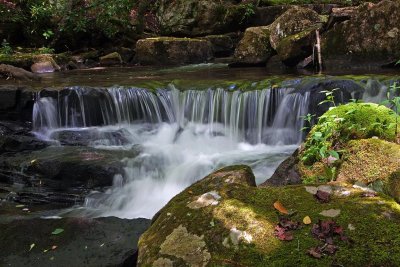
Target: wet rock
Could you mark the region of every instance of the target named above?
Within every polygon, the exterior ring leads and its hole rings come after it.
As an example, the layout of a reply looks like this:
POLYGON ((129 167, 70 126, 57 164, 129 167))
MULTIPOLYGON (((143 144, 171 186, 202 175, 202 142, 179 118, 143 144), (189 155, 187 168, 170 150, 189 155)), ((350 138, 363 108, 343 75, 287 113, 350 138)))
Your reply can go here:
POLYGON ((234 56, 234 63, 229 66, 234 66, 258 65, 264 65, 267 61, 274 53, 270 44, 270 28, 266 26, 256 27, 247 28, 235 51, 234 56))
POLYGON ((129 144, 129 140, 125 137, 126 135, 125 130, 122 129, 114 131, 101 131, 95 128, 90 129, 76 130, 61 130, 53 132, 50 137, 51 138, 60 142, 61 145, 76 146, 86 146, 95 144, 118 145, 124 145, 129 144))
POLYGON ((281 186, 295 184, 301 184, 302 182, 298 167, 299 160, 298 155, 298 148, 292 155, 281 163, 275 171, 273 175, 263 183, 259 185, 260 187, 271 186, 281 186))
POLYGON ((315 114, 317 118, 319 117, 329 109, 330 105, 329 103, 320 104, 326 97, 322 91, 330 91, 336 89, 333 94, 334 98, 336 104, 343 103, 348 103, 352 99, 360 99, 364 91, 363 87, 355 81, 348 79, 314 79, 309 81, 305 80, 298 89, 297 92, 303 94, 309 91, 310 97, 308 112, 311 114, 315 114))
POLYGON ((47 189, 51 191, 68 192, 72 189, 78 188, 87 189, 101 189, 112 185, 114 180, 115 175, 124 173, 122 159, 126 157, 132 158, 137 155, 138 150, 134 149, 130 151, 118 151, 104 150, 87 147, 73 147, 48 147, 39 151, 19 153, 7 154, 0 156, 0 177, 2 181, 11 184, 18 182, 26 187, 34 187, 47 189))
POLYGON ((44 148, 49 145, 48 143, 39 139, 32 135, 2 135, 4 136, 0 136, 0 154, 1 154, 9 152, 14 152, 31 151, 38 150, 44 148))
POLYGON ((357 230, 357 235, 350 235, 356 244, 367 244, 375 249, 396 248, 395 252, 384 256, 366 252, 365 246, 352 246, 345 242, 335 239, 335 243, 339 248, 334 257, 325 256, 319 260, 322 265, 329 264, 334 260, 341 265, 365 265, 371 262, 380 264, 400 255, 400 250, 395 245, 399 235, 397 225, 400 219, 398 205, 392 200, 378 195, 368 202, 368 207, 382 211, 391 211, 391 220, 386 220, 365 208, 365 199, 360 194, 359 190, 345 187, 353 193, 345 197, 333 197, 328 204, 318 203, 312 194, 308 193, 302 185, 260 188, 249 185, 245 181, 251 180, 253 175, 242 166, 232 166, 216 171, 191 186, 173 198, 153 219, 152 226, 140 237, 138 266, 215 266, 232 265, 232 261, 239 266, 264 266, 267 258, 269 266, 293 266, 309 264, 312 259, 306 254, 308 247, 300 247, 300 253, 291 253, 297 246, 296 239, 301 237, 303 244, 312 244, 316 241, 310 233, 310 226, 305 225, 293 231, 293 241, 281 241, 274 235, 276 226, 280 221, 273 204, 278 200, 287 208, 298 211, 290 216, 290 223, 301 221, 307 216, 314 222, 327 220, 326 216, 334 216, 343 228, 352 222, 357 230), (211 205, 198 209, 192 209, 186 206, 198 196, 214 190, 221 196, 218 205, 211 205), (373 239, 387 237, 387 242, 378 243, 373 239), (231 178, 244 183, 229 183, 231 178), (371 226, 374 230, 371 237, 371 226))
POLYGON ((291 35, 281 40, 276 48, 276 52, 283 63, 291 67, 295 66, 304 59, 309 56, 313 54, 313 46, 315 42, 316 38, 316 30, 319 30, 322 26, 322 24, 317 24, 299 33, 291 35))
POLYGON ((34 64, 31 67, 32 72, 35 73, 49 73, 62 70, 58 64, 57 64, 53 57, 53 55, 47 54, 41 54, 43 55, 38 55, 33 57, 34 64))
POLYGON ((314 27, 320 22, 320 18, 318 14, 314 11, 310 9, 294 6, 288 10, 275 20, 270 26, 270 42, 273 49, 277 49, 281 41, 285 38, 291 35, 298 34, 304 31, 314 27))
POLYGON ((31 72, 24 70, 24 69, 12 66, 13 65, 0 64, 0 77, 7 79, 11 78, 13 79, 25 81, 36 80, 40 80, 40 77, 31 72))
POLYGON ((34 93, 32 88, 23 86, 5 85, 0 85, 0 120, 25 121, 30 121, 32 117, 33 103, 34 103, 33 98, 34 93))
POLYGON ((136 45, 136 56, 139 63, 143 65, 171 65, 190 64, 208 62, 212 57, 212 47, 209 41, 198 39, 163 37, 158 37, 156 38, 148 38, 139 40, 136 45))
POLYGON ((0 265, 25 266, 83 266, 135 266, 137 255, 137 245, 139 237, 149 226, 149 220, 143 219, 137 219, 131 220, 110 217, 97 219, 77 218, 49 219, 20 219, 7 223, 0 224, 1 239, 0 245, 3 249, 0 252, 0 265), (50 234, 57 228, 65 230, 57 235, 50 234), (29 248, 30 244, 36 244, 31 250, 29 248), (57 247, 52 249, 53 245, 57 247))
POLYGON ((358 7, 354 7, 352 6, 350 7, 343 7, 339 8, 337 7, 332 9, 332 11, 329 16, 328 21, 326 25, 326 29, 329 29, 333 27, 334 25, 350 19, 357 13, 358 7))
POLYGON ((117 52, 113 52, 113 53, 108 54, 104 56, 100 57, 100 65, 105 66, 120 65, 123 63, 121 55, 117 52))
POLYGON ((351 19, 335 25, 334 27, 323 35, 322 42, 323 57, 327 60, 333 59, 339 55, 345 55, 344 60, 346 60, 348 65, 359 62, 373 62, 383 64, 398 60, 400 53, 398 47, 400 40, 400 32, 399 28, 400 20, 396 14, 395 10, 400 10, 400 3, 397 1, 385 1, 376 4, 366 3, 360 6, 357 12, 351 19))

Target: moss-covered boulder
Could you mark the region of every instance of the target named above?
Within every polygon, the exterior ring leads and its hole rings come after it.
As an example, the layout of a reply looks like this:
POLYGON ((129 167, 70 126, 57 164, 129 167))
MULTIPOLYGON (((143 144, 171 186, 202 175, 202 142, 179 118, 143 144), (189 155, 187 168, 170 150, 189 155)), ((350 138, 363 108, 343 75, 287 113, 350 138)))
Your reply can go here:
POLYGON ((360 6, 356 15, 352 16, 350 20, 337 24, 323 36, 322 43, 322 47, 324 58, 328 59, 335 58, 339 55, 345 55, 348 61, 354 60, 359 61, 384 61, 380 63, 394 60, 397 61, 400 55, 399 42, 400 44, 400 16, 397 15, 400 10, 400 1, 391 1, 385 0, 377 4, 366 3, 360 6))
POLYGON ((159 37, 155 38, 148 38, 139 40, 136 45, 136 58, 139 63, 143 65, 172 65, 189 64, 206 62, 212 58, 212 48, 211 43, 206 40, 199 39, 164 37, 159 37))
POLYGON ((307 165, 311 165, 315 162, 321 160, 329 155, 329 151, 333 150, 338 151, 344 147, 348 141, 355 139, 362 139, 374 137, 393 142, 397 140, 396 133, 396 127, 399 127, 396 113, 387 107, 371 103, 348 103, 350 104, 340 105, 331 109, 319 118, 318 122, 311 130, 304 144, 304 148, 300 154, 302 161, 307 165))
POLYGON ((313 45, 315 41, 316 35, 316 30, 321 28, 322 24, 317 24, 299 33, 291 35, 281 40, 276 48, 276 52, 283 63, 288 66, 293 66, 297 65, 300 61, 309 56, 313 54, 313 45))
POLYGON ((138 262, 139 266, 329 266, 333 265, 352 266, 394 266, 393 263, 400 262, 400 235, 398 229, 400 221, 400 206, 393 200, 383 195, 370 198, 363 197, 363 192, 359 189, 342 186, 324 186, 331 191, 331 200, 325 204, 317 201, 310 189, 303 186, 295 186, 258 188, 254 186, 254 179, 251 170, 245 166, 233 166, 216 171, 185 190, 170 201, 155 217, 151 227, 140 237, 138 262), (334 242, 337 251, 332 255, 321 255, 319 259, 309 255, 308 251, 317 246, 323 246, 324 242, 317 239, 313 234, 321 224, 337 224, 337 230, 342 233, 340 237, 334 237, 328 242, 334 242), (297 225, 292 232, 292 241, 282 241, 278 239, 277 224, 286 221, 281 218, 288 218, 290 225, 297 225), (290 216, 279 215, 273 204, 293 211, 290 216), (302 223, 306 216, 310 216, 311 224, 302 223), (276 205, 277 200, 281 203, 276 205))
POLYGON ((255 6, 251 3, 256 1, 247 1, 247 3, 237 3, 240 1, 224 0, 219 1, 209 0, 178 0, 174 1, 166 0, 158 0, 157 3, 156 13, 160 26, 161 35, 184 36, 197 37, 212 34, 220 34, 239 30, 247 21, 254 12, 255 6))
POLYGON ((371 139, 351 140, 346 147, 343 157, 343 161, 338 172, 337 181, 352 182, 352 183, 359 182, 374 187, 378 190, 384 191, 393 196, 396 200, 400 200, 400 177, 395 175, 396 171, 400 170, 400 145, 382 140, 375 138, 371 139))
POLYGON ((100 60, 100 65, 107 66, 117 65, 121 65, 123 62, 121 55, 117 52, 113 52, 113 53, 108 54, 99 58, 100 60))
POLYGON ((265 64, 268 60, 274 53, 269 40, 270 34, 270 30, 268 26, 263 26, 259 27, 253 27, 246 29, 243 37, 239 43, 235 51, 234 56, 234 62, 231 66, 252 65, 256 65, 265 64))
POLYGON ((295 6, 289 9, 275 20, 270 26, 270 40, 271 46, 276 50, 280 42, 285 38, 291 35, 297 34, 302 32, 314 26, 320 22, 320 18, 318 14, 314 11, 310 9, 297 6, 295 6))

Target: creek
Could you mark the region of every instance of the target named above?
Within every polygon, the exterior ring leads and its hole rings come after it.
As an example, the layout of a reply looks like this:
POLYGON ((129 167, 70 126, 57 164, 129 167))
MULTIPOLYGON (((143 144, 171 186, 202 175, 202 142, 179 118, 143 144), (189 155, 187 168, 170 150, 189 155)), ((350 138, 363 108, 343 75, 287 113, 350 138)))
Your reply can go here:
POLYGON ((85 144, 96 149, 115 151, 136 150, 135 156, 122 158, 123 171, 115 175, 112 186, 103 190, 92 191, 86 198, 83 206, 73 209, 87 216, 116 216, 122 218, 150 218, 173 197, 185 188, 218 168, 234 164, 246 164, 252 167, 257 183, 261 183, 271 176, 278 165, 298 147, 305 135, 301 129, 305 126, 302 117, 318 109, 318 99, 323 98, 321 91, 338 87, 342 90, 338 96, 338 102, 348 102, 351 98, 377 102, 383 100, 393 76, 362 76, 355 79, 344 76, 329 76, 305 78, 301 76, 267 76, 258 69, 251 72, 229 71, 220 67, 213 69, 201 67, 180 71, 180 80, 173 79, 175 72, 161 71, 153 75, 145 74, 127 80, 111 75, 112 81, 102 83, 98 81, 65 86, 60 90, 38 90, 33 110, 33 127, 35 134, 44 140, 51 141, 58 146, 67 138, 78 141, 85 138, 85 144), (119 86, 109 85, 120 79, 119 86))

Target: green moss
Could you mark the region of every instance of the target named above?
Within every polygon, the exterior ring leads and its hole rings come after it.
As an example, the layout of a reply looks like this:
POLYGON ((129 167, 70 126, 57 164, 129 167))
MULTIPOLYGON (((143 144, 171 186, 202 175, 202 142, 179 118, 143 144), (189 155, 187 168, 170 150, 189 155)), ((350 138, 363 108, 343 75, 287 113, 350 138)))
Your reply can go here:
POLYGON ((387 107, 371 103, 350 103, 345 105, 341 105, 326 112, 320 119, 315 129, 318 130, 322 122, 327 121, 332 123, 339 118, 344 119, 342 123, 336 124, 337 129, 340 133, 340 140, 336 140, 342 142, 353 139, 369 138, 375 136, 390 141, 395 141, 396 137, 395 132, 396 114, 387 107))
POLYGON ((367 184, 380 180, 386 183, 389 176, 395 171, 400 168, 400 145, 393 143, 377 139, 363 139, 361 140, 355 140, 351 141, 346 145, 345 152, 343 155, 343 163, 340 168, 338 179, 340 181, 354 182, 357 181, 367 184), (360 166, 364 166, 361 169, 360 166))
POLYGON ((319 154, 323 146, 325 151, 333 150, 338 151, 343 148, 348 141, 355 139, 362 139, 376 137, 389 141, 396 141, 395 131, 396 125, 396 114, 390 109, 384 106, 370 103, 349 103, 331 109, 321 116, 318 122, 311 130, 306 140, 300 156, 304 164, 310 166, 314 163, 324 158, 319 154))
MULTIPOLYGON (((258 188, 242 184, 225 182, 227 175, 249 175, 247 170, 239 169, 240 174, 234 169, 235 174, 228 170, 223 170, 210 175, 204 179, 188 188, 172 200, 162 209, 150 228, 141 238, 139 245, 139 264, 150 267, 153 262, 162 257, 175 261, 173 257, 160 253, 160 247, 171 233, 181 225, 185 227, 190 235, 202 236, 211 258, 206 266, 329 266, 335 263, 344 266, 391 266, 390 263, 400 262, 400 235, 398 228, 400 221, 400 206, 391 199, 383 195, 373 198, 365 198, 361 196, 362 192, 352 188, 341 188, 351 192, 349 196, 334 195, 329 203, 320 204, 303 186, 292 186, 268 188, 258 188), (291 220, 301 221, 306 216, 310 216, 313 222, 328 219, 319 214, 322 210, 335 209, 341 209, 341 214, 334 219, 345 229, 345 234, 353 241, 347 242, 334 240, 340 248, 334 256, 325 256, 320 259, 315 259, 307 255, 307 250, 318 245, 319 241, 312 237, 311 232, 312 225, 304 225, 298 230, 294 230, 294 240, 289 242, 278 240, 274 235, 274 228, 278 221, 277 211, 273 207, 273 203, 278 200, 288 209, 296 211, 291 220), (212 190, 216 192, 222 197, 217 205, 195 210, 188 207, 187 203, 199 196, 212 190), (237 245, 229 238, 233 228, 251 237, 251 241, 247 242, 244 238, 240 239, 237 245), (346 228, 351 223, 356 229, 352 232, 346 228), (390 219, 386 217, 390 213, 390 219)), ((182 246, 179 242, 169 245, 182 246)))
POLYGON ((396 170, 398 171, 392 173, 388 178, 388 180, 386 184, 383 189, 384 191, 385 192, 390 195, 396 199, 396 201, 400 202, 400 169, 396 170))

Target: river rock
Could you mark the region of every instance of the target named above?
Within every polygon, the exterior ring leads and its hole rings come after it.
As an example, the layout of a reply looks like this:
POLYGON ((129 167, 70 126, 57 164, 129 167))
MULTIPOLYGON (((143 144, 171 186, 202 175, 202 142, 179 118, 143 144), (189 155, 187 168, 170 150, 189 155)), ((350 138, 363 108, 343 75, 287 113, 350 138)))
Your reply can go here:
POLYGON ((149 227, 150 221, 146 219, 136 219, 132 220, 120 219, 112 217, 94 219, 82 218, 40 219, 17 219, 7 223, 1 223, 0 228, 1 236, 0 245, 2 248, 0 252, 0 265, 5 266, 30 266, 34 267, 51 266, 80 266, 84 267, 95 266, 136 266, 138 237, 149 227), (58 234, 51 234, 56 229, 64 230, 58 234))
POLYGON ((295 66, 304 59, 309 56, 313 54, 313 46, 315 42, 316 38, 316 30, 319 30, 322 26, 322 24, 317 24, 299 33, 291 35, 286 37, 281 40, 276 48, 276 51, 279 57, 284 64, 291 67, 295 66))
POLYGON ((270 26, 270 40, 271 46, 276 50, 280 42, 285 38, 291 35, 298 34, 304 31, 314 27, 320 22, 320 18, 318 14, 314 11, 310 9, 296 6, 289 9, 275 20, 270 26))
POLYGON ((61 70, 60 66, 56 63, 52 55, 48 54, 41 54, 43 55, 38 55, 33 57, 34 63, 31 67, 32 72, 35 73, 49 73, 61 70))
POLYGON ((236 1, 224 0, 220 1, 208 0, 178 0, 174 1, 164 0, 158 0, 156 15, 160 25, 160 30, 162 35, 195 37, 213 34, 217 34, 226 33, 239 30, 247 21, 249 12, 253 10, 253 6, 247 5, 236 1))
POLYGON ((255 180, 250 168, 242 166, 231 166, 216 171, 186 189, 171 200, 153 219, 152 226, 140 237, 138 266, 220 266, 229 265, 233 262, 238 266, 265 266, 266 262, 268 266, 307 266, 312 260, 324 266, 333 262, 345 266, 354 264, 363 266, 373 262, 379 265, 390 261, 395 257, 400 257, 400 249, 395 244, 400 235, 397 227, 400 220, 398 205, 394 200, 379 196, 375 197, 373 201, 367 201, 362 196, 359 190, 347 187, 342 188, 351 191, 350 196, 331 199, 328 208, 321 206, 312 194, 308 193, 302 185, 258 188, 247 182, 255 180), (312 259, 306 252, 319 241, 310 234, 311 226, 304 226, 292 231, 294 241, 282 241, 278 239, 277 225, 283 222, 273 205, 278 200, 286 208, 297 212, 291 215, 289 224, 296 224, 302 221, 304 217, 309 216, 316 227, 319 220, 326 222, 327 218, 320 214, 323 210, 332 209, 341 211, 336 218, 341 227, 347 227, 348 223, 356 224, 357 235, 351 235, 345 232, 357 244, 368 244, 379 251, 391 248, 392 254, 377 255, 366 250, 364 246, 356 246, 335 239, 335 245, 341 248, 333 256, 327 256, 320 259, 312 259), (213 205, 201 206, 194 210, 190 203, 197 201, 206 193, 221 196, 213 205), (382 219, 382 212, 388 214, 388 209, 392 219, 382 219), (377 243, 374 239, 384 237, 387 242, 377 243), (303 246, 297 247, 297 237, 301 237, 303 246), (299 253, 291 253, 296 248, 300 249, 299 253), (371 208, 377 211, 371 213, 371 208), (369 208, 365 208, 366 202, 369 208))
POLYGON ((53 132, 49 137, 58 141, 61 145, 76 146, 86 146, 95 144, 118 145, 124 145, 129 144, 129 140, 125 137, 127 136, 126 130, 122 129, 117 130, 113 131, 101 131, 96 128, 88 128, 90 129, 72 130, 61 130, 53 132))
POLYGON ((229 66, 255 65, 264 65, 267 61, 274 53, 270 44, 270 28, 267 26, 263 26, 261 27, 255 27, 247 28, 235 51, 234 56, 234 63, 229 66))
POLYGON ((274 22, 277 18, 290 8, 290 5, 272 5, 274 6, 258 7, 255 9, 255 13, 249 20, 249 24, 254 27, 257 26, 265 26, 269 25, 274 22))
MULTIPOLYGON (((372 61, 382 65, 386 63, 399 60, 400 54, 398 47, 400 40, 400 19, 396 12, 400 10, 400 1, 389 1, 385 0, 377 4, 367 3, 360 6, 356 14, 351 17, 351 19, 335 25, 332 29, 325 33, 322 40, 322 49, 325 61, 329 61, 339 55, 346 55, 342 58, 349 64, 363 64, 362 62, 372 61)), ((335 64, 327 62, 327 68, 335 68, 335 64)))
POLYGON ((215 57, 226 57, 232 55, 234 51, 234 49, 237 43, 235 42, 237 38, 238 37, 234 36, 236 34, 231 35, 225 34, 227 35, 211 35, 200 38, 208 41, 211 43, 214 56, 215 57))
POLYGON ((108 54, 104 56, 100 57, 100 65, 107 66, 117 65, 121 65, 123 63, 121 55, 117 52, 113 52, 113 53, 108 54))
POLYGON ((298 169, 299 158, 298 157, 298 148, 292 155, 281 163, 275 171, 273 175, 264 182, 258 186, 260 187, 271 186, 280 186, 296 184, 302 184, 301 176, 298 169))
POLYGON ((212 48, 211 43, 205 40, 198 39, 163 37, 159 37, 155 38, 140 39, 136 45, 136 56, 139 63, 143 65, 170 65, 191 64, 207 62, 212 58, 212 48))

